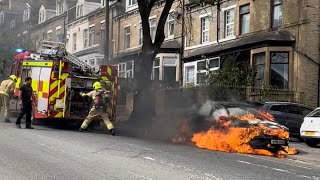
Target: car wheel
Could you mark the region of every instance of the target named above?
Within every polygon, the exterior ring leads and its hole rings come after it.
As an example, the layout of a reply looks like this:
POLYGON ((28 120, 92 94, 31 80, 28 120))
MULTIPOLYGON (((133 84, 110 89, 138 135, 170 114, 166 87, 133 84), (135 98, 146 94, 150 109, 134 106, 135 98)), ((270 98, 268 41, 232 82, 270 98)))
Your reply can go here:
POLYGON ((301 142, 304 142, 304 139, 299 136, 299 137, 296 138, 301 142))
POLYGON ((312 147, 316 147, 317 146, 319 142, 317 141, 311 140, 307 140, 305 141, 308 146, 312 147))

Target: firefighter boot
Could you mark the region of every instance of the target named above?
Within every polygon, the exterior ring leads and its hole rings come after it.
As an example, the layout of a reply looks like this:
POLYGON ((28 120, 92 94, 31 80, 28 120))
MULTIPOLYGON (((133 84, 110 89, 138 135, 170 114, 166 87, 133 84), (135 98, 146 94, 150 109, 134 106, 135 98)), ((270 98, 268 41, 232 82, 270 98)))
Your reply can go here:
POLYGON ((85 129, 84 130, 81 126, 78 130, 79 132, 83 132, 85 129))
POLYGON ((112 136, 115 136, 115 129, 113 128, 114 129, 110 129, 110 134, 111 132, 112 136))
POLYGON ((21 125, 16 123, 16 127, 20 129, 21 129, 21 125))

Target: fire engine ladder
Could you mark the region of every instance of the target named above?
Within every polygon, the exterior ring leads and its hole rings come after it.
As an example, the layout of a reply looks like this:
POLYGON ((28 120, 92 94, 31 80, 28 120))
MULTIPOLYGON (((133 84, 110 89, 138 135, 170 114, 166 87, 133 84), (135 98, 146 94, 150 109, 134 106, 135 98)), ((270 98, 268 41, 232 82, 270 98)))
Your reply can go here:
POLYGON ((75 65, 79 67, 83 70, 90 70, 94 67, 92 67, 75 56, 71 54, 66 52, 65 47, 65 46, 63 43, 50 41, 41 41, 40 43, 40 47, 39 51, 40 53, 53 55, 54 54, 62 54, 58 52, 62 52, 63 55, 64 53, 64 58, 75 65))
POLYGON ((65 57, 65 59, 66 59, 72 63, 82 68, 83 69, 91 69, 93 68, 86 63, 80 60, 80 59, 73 55, 68 53, 65 57))

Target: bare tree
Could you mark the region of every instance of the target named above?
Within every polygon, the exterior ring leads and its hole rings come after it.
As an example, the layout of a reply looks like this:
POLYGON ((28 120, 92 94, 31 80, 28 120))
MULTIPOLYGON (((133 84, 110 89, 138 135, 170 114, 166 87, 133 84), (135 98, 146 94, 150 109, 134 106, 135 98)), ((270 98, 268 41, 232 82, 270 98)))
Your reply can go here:
MULTIPOLYGON (((138 89, 134 99, 134 104, 133 111, 129 119, 132 120, 140 126, 145 125, 144 127, 148 127, 151 123, 152 117, 155 112, 155 93, 152 87, 151 79, 151 75, 154 61, 156 56, 160 51, 162 45, 165 39, 165 35, 164 30, 167 18, 170 12, 170 10, 175 0, 167 0, 163 1, 157 0, 138 0, 139 11, 141 19, 143 34, 143 39, 142 52, 139 56, 138 60, 135 65, 136 67, 136 72, 135 76, 137 81, 137 85, 138 89), (163 9, 159 19, 155 37, 153 42, 150 33, 150 29, 149 18, 153 8, 156 3, 163 3, 163 9)), ((210 4, 214 4, 217 0, 210 0, 210 2, 207 0, 195 0, 194 3, 202 6, 210 4)), ((186 16, 183 13, 182 16, 186 16)))

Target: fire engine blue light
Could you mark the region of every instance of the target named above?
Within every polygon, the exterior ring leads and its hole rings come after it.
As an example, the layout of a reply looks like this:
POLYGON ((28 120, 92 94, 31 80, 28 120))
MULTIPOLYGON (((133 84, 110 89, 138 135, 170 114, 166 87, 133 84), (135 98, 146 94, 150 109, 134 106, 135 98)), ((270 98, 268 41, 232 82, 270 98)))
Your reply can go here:
POLYGON ((23 49, 16 49, 15 51, 18 53, 22 53, 23 51, 23 49))

